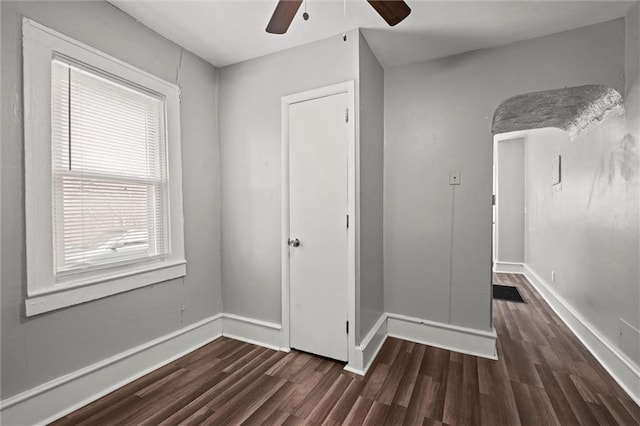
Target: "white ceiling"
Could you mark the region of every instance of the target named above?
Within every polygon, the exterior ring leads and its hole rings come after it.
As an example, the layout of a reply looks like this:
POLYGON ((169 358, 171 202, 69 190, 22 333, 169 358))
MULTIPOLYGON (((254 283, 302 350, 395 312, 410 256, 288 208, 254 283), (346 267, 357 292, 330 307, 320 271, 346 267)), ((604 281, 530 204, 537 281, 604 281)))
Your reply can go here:
MULTIPOLYGON (((406 0, 412 9, 411 15, 396 27, 390 28, 365 0, 346 0, 346 29, 362 28, 373 51, 383 66, 390 67, 432 59, 483 48, 497 46, 602 22, 624 16, 634 2, 604 1, 442 1, 406 0)), ((182 46, 216 66, 221 67, 332 36, 339 36, 345 29, 342 1, 328 0, 308 0, 307 10, 311 18, 307 22, 302 19, 303 5, 286 35, 267 34, 264 29, 278 0, 219 0, 197 1, 112 0, 114 5, 172 41, 182 46)))

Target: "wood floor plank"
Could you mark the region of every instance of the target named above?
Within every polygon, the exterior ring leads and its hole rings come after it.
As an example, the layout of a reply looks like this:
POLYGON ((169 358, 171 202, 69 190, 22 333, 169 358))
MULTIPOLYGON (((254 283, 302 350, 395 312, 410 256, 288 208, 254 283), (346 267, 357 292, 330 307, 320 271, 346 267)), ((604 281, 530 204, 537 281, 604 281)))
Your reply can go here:
POLYGON ((634 419, 640 426, 640 406, 636 405, 626 394, 625 397, 618 398, 619 402, 625 407, 627 411, 634 419))
POLYGON ((362 425, 367 426, 378 426, 384 424, 384 420, 389 410, 389 406, 378 401, 374 401, 362 423, 362 425))
MULTIPOLYGON (((449 392, 449 388, 450 384, 448 380, 448 374, 439 382, 434 381, 437 385, 435 388, 435 392, 432 397, 433 399, 432 406, 430 406, 426 417, 436 420, 441 420, 444 418, 445 408, 446 399, 449 392)), ((447 365, 447 373, 457 365, 449 362, 447 365)))
POLYGON ((400 384, 402 378, 407 367, 409 357, 411 353, 401 351, 392 362, 389 372, 376 398, 376 400, 388 406, 391 404, 400 384))
POLYGON ((460 424, 476 425, 481 423, 480 406, 480 396, 478 378, 477 358, 469 355, 464 355, 463 359, 462 378, 462 398, 460 402, 460 424))
POLYGON ((356 402, 345 419, 344 423, 349 425, 354 424, 361 424, 366 417, 370 409, 373 404, 372 400, 359 396, 356 401, 356 402))
POLYGON ((134 424, 138 425, 148 421, 155 424, 171 414, 171 412, 177 410, 189 401, 199 396, 209 388, 215 384, 217 377, 211 381, 207 381, 210 377, 205 376, 197 379, 184 374, 176 377, 171 381, 140 398, 140 402, 134 412, 123 413, 118 417, 118 421, 124 424, 134 424))
POLYGON ((285 379, 289 379, 294 376, 300 371, 304 369, 302 368, 313 358, 311 355, 304 353, 299 353, 299 356, 295 357, 285 357, 278 363, 268 370, 266 374, 271 375, 285 379))
POLYGON ((440 421, 429 418, 424 418, 423 421, 422 425, 425 426, 451 426, 447 424, 440 421))
POLYGON ((112 392, 98 400, 66 416, 73 424, 77 424, 83 420, 100 414, 104 414, 105 407, 113 407, 123 399, 134 394, 141 389, 181 368, 173 363, 170 363, 124 386, 116 391, 112 392))
POLYGON ((110 423, 111 424, 117 424, 118 414, 123 412, 126 416, 131 411, 133 407, 138 407, 141 401, 140 398, 135 395, 129 395, 110 406, 103 406, 101 411, 97 411, 91 416, 78 421, 72 420, 73 424, 81 426, 88 425, 94 425, 110 423))
POLYGON ((56 421, 56 425, 252 425, 363 425, 472 425, 503 426, 536 425, 640 425, 640 409, 563 323, 522 275, 495 274, 496 283, 517 286, 527 303, 523 304, 494 300, 494 324, 498 337, 496 348, 499 360, 484 359, 388 337, 365 377, 344 371, 344 364, 293 350, 287 354, 223 337, 126 385, 98 400, 56 421))
POLYGON ((331 411, 323 422, 322 425, 339 425, 343 423, 360 395, 366 380, 353 377, 347 388, 333 407, 331 411))
MULTIPOLYGON (((182 426, 194 426, 203 424, 208 417, 211 413, 207 407, 203 407, 198 410, 183 420, 179 424, 182 426)), ((175 424, 177 423, 172 423, 175 424)))
POLYGON ((304 403, 305 400, 309 394, 311 392, 324 376, 323 374, 314 370, 308 371, 306 377, 302 382, 295 384, 295 390, 289 398, 283 401, 281 405, 278 408, 283 411, 291 413, 299 406, 304 403))
POLYGON ((287 421, 290 416, 289 412, 286 412, 276 409, 264 420, 264 424, 267 425, 278 426, 283 425, 287 421))
MULTIPOLYGON (((512 393, 510 390, 510 398, 503 400, 483 394, 480 394, 480 407, 481 425, 501 425, 520 426, 521 424, 517 407, 512 393)), ((502 389, 506 388, 504 384, 501 384, 502 389)))
POLYGON ((416 345, 419 347, 413 347, 409 357, 408 364, 401 379, 400 380, 398 388, 393 398, 391 405, 400 405, 406 408, 410 401, 416 381, 418 377, 418 373, 421 367, 426 347, 423 345, 416 345))
POLYGON ((139 397, 143 398, 149 394, 156 392, 160 389, 164 387, 169 383, 175 380, 180 377, 188 374, 188 370, 181 368, 166 376, 161 379, 154 382, 134 393, 139 397))
POLYGON ((549 425, 560 425, 560 422, 556 415, 551 402, 549 396, 543 388, 533 387, 529 387, 530 394, 534 408, 540 419, 540 424, 549 425))
MULTIPOLYGON (((447 386, 444 403, 444 408, 442 416, 440 419, 445 423, 455 424, 460 423, 460 411, 463 389, 463 378, 462 363, 457 361, 453 361, 449 363, 449 375, 447 379, 447 386)), ((434 417, 434 419, 438 419, 438 417, 434 417)))
POLYGON ((402 342, 400 339, 388 339, 388 341, 381 349, 377 356, 376 361, 385 364, 390 365, 396 357, 400 349, 402 342))
POLYGON ((634 419, 629 412, 621 402, 615 396, 603 394, 598 394, 603 404, 608 410, 615 419, 620 425, 630 425, 637 424, 634 419))
MULTIPOLYGON (((174 425, 183 421, 186 421, 197 413, 211 413, 206 404, 210 399, 212 395, 216 393, 217 385, 225 380, 229 376, 220 370, 214 374, 216 375, 209 376, 213 384, 209 387, 203 386, 203 391, 198 395, 197 389, 194 396, 188 400, 180 401, 180 399, 176 402, 182 405, 167 416, 157 424, 165 426, 174 425)), ((162 408, 158 411, 161 412, 166 409, 162 408)), ((203 417, 204 418, 208 417, 208 414, 203 417)))
POLYGON ((296 407, 292 413, 293 414, 300 418, 307 418, 322 399, 325 394, 331 387, 337 379, 341 376, 342 366, 335 363, 331 370, 324 374, 321 379, 309 393, 303 402, 296 407))
POLYGON ((352 378, 345 374, 341 374, 338 378, 326 392, 322 398, 313 409, 309 415, 304 417, 311 423, 318 424, 322 424, 328 416, 337 402, 341 397, 353 380, 352 378))
POLYGON ((531 393, 531 389, 532 387, 526 384, 518 382, 511 382, 514 396, 520 418, 520 424, 524 426, 535 426, 548 423, 543 423, 543 419, 541 417, 544 413, 540 413, 535 406, 531 393))
POLYGON ((553 406, 554 412, 561 424, 579 424, 577 419, 563 393, 553 374, 553 372, 542 366, 537 366, 542 383, 543 382, 545 391, 548 394, 553 406))
POLYGON ((389 373, 390 368, 389 364, 378 362, 372 365, 373 372, 370 374, 362 392, 363 397, 374 400, 381 391, 383 383, 385 382, 386 378, 389 373))
POLYGON ((431 377, 423 375, 419 375, 414 386, 411 398, 407 407, 404 420, 404 424, 408 425, 419 424, 424 417, 432 417, 434 414, 434 404, 439 386, 439 384, 434 382, 431 377))
POLYGON ((611 425, 612 426, 618 425, 618 423, 608 409, 602 405, 588 402, 585 404, 587 404, 591 412, 596 419, 599 425, 607 426, 611 425))
POLYGON ((394 404, 389 409, 385 418, 382 423, 385 425, 400 425, 404 424, 404 417, 405 419, 407 409, 403 406, 394 404))
MULTIPOLYGON (((206 392, 220 380, 225 377, 225 373, 219 371, 212 375, 203 375, 194 380, 187 386, 180 389, 175 389, 175 392, 171 392, 171 396, 166 404, 156 406, 150 413, 142 415, 136 423, 143 425, 157 425, 161 423, 166 419, 183 410, 191 402, 206 392)), ((189 417, 193 411, 187 410, 183 415, 182 419, 189 417)))
POLYGON ((593 404, 600 404, 600 401, 596 395, 591 389, 589 385, 586 383, 582 377, 571 374, 569 376, 580 396, 584 401, 593 404))
POLYGON ((295 385, 290 382, 286 382, 259 407, 248 417, 241 423, 244 425, 253 425, 257 426, 265 423, 267 418, 276 410, 279 405, 295 391, 295 385))
POLYGON ((436 383, 445 383, 448 375, 448 367, 450 360, 450 352, 444 349, 430 347, 424 354, 422 365, 419 373, 431 377, 436 383))
POLYGON ((597 426, 598 422, 587 405, 587 404, 578 391, 570 377, 570 376, 561 372, 553 372, 559 385, 576 417, 581 425, 593 426, 597 426))
POLYGON ((290 414, 287 418, 283 424, 283 426, 302 426, 306 425, 306 421, 292 414, 290 414))
POLYGON ((284 385, 287 381, 268 375, 262 374, 253 382, 252 386, 248 386, 244 388, 222 406, 217 409, 207 420, 215 424, 240 424, 248 418, 266 401, 284 385))

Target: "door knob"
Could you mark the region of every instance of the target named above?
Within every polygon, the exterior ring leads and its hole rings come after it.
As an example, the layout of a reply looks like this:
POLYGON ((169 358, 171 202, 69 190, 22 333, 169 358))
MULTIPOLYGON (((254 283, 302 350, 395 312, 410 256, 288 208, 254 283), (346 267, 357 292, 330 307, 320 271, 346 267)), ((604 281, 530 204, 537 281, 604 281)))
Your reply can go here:
POLYGON ((288 241, 288 245, 291 247, 299 247, 300 243, 300 242, 297 238, 295 239, 289 239, 288 241))

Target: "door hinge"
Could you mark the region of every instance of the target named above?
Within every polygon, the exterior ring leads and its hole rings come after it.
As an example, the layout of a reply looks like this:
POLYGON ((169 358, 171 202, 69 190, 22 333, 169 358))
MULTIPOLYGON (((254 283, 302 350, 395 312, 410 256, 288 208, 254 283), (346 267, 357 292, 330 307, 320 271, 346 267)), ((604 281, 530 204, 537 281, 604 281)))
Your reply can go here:
POLYGON ((346 227, 349 228, 349 215, 346 215, 346 227))
POLYGON ((345 113, 345 122, 349 123, 349 110, 350 109, 346 108, 345 113))
POLYGON ((349 331, 349 321, 346 321, 346 332, 348 335, 349 331))
POLYGON ((492 205, 494 205, 495 207, 496 203, 496 197, 494 193, 492 196, 492 205))

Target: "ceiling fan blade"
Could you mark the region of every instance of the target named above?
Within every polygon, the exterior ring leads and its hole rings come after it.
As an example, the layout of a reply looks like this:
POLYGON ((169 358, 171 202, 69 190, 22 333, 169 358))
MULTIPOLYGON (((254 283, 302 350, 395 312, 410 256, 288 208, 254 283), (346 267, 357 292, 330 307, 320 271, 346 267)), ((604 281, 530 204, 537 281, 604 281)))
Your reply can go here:
POLYGON ((279 0, 279 1, 266 28, 266 32, 274 34, 283 34, 287 31, 303 0, 279 0))
POLYGON ((402 0, 366 0, 390 26, 395 26, 407 17, 411 11, 410 7, 402 0))

